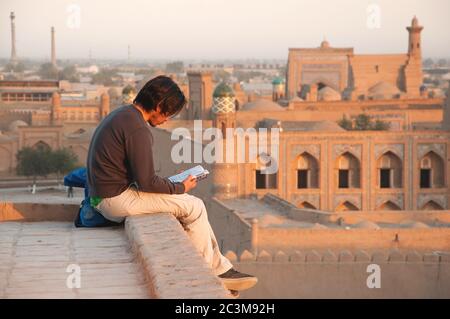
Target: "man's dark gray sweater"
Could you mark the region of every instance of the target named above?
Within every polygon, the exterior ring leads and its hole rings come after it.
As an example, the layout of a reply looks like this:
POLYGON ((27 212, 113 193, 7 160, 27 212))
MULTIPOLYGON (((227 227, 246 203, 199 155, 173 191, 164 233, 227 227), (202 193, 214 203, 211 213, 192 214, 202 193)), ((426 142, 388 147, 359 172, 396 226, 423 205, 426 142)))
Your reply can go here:
POLYGON ((161 178, 155 174, 152 150, 153 138, 149 125, 144 119, 140 111, 131 105, 125 105, 111 112, 99 125, 95 131, 90 144, 87 161, 87 169, 89 192, 89 196, 93 197, 110 198, 118 195, 127 189, 130 184, 136 183, 140 191, 155 193, 178 194, 184 193, 184 185, 180 183, 172 183, 166 178, 161 178))

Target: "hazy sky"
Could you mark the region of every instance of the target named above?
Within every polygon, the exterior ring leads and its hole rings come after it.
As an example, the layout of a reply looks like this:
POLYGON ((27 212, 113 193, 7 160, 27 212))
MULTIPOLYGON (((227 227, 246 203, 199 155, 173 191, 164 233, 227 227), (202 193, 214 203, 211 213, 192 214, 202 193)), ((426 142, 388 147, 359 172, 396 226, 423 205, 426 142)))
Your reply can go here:
POLYGON ((405 28, 416 13, 422 26, 426 27, 422 33, 422 48, 425 57, 450 57, 450 0, 247 0, 38 0, 0 0, 0 57, 10 57, 10 10, 16 13, 17 52, 19 57, 50 58, 50 26, 56 26, 57 58, 87 58, 91 48, 93 58, 127 58, 129 44, 132 58, 167 59, 282 58, 287 58, 288 47, 317 47, 325 36, 333 47, 354 47, 356 53, 402 53, 406 51, 408 37, 405 28), (379 15, 376 8, 370 4, 378 5, 379 15))

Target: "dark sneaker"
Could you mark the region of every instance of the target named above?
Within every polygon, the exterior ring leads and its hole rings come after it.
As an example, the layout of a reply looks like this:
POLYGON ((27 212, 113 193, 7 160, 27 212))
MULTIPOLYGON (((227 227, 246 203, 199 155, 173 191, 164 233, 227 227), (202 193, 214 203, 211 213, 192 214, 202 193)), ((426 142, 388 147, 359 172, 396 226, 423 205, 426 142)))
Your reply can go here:
POLYGON ((240 291, 248 289, 254 286, 258 282, 257 278, 251 275, 239 272, 232 268, 224 273, 218 276, 220 278, 226 289, 236 291, 240 291))
POLYGON ((239 291, 233 290, 229 290, 229 293, 232 298, 238 298, 239 296, 239 291))

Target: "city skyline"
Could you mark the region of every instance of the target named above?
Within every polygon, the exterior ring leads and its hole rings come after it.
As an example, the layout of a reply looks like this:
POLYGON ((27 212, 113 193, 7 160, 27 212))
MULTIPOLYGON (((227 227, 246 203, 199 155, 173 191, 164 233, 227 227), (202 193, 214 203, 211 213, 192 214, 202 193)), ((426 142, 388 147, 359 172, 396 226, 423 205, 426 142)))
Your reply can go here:
POLYGON ((50 59, 50 27, 55 26, 57 59, 87 58, 89 54, 96 59, 127 59, 130 50, 130 59, 147 59, 285 59, 287 48, 302 47, 318 47, 324 38, 334 47, 354 47, 355 53, 362 54, 380 53, 385 54, 407 52, 407 32, 405 28, 409 24, 415 14, 423 27, 423 57, 437 58, 450 56, 450 37, 442 36, 442 31, 450 28, 450 22, 444 17, 450 6, 449 1, 435 0, 427 4, 423 1, 399 1, 394 4, 383 1, 341 1, 339 7, 330 1, 317 3, 287 0, 276 6, 268 1, 238 3, 237 1, 174 0, 151 4, 136 0, 131 3, 108 3, 102 0, 91 3, 84 1, 43 1, 37 6, 26 0, 1 2, 1 11, 0 58, 9 58, 11 50, 10 12, 14 10, 16 17, 16 45, 18 58, 50 59), (139 29, 149 31, 149 40, 140 32, 135 31, 139 29), (48 11, 53 13, 44 20, 40 20, 48 11), (160 30, 157 34, 151 32, 151 28, 160 30), (121 19, 125 23, 115 23, 121 19), (178 7, 177 11, 169 12, 178 7))

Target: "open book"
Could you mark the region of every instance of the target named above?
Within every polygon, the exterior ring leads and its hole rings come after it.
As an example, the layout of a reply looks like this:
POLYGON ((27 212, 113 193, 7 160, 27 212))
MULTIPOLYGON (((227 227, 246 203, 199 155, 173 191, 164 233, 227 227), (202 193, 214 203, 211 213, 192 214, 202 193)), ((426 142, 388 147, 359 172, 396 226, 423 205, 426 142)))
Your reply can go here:
POLYGON ((198 165, 194 167, 180 173, 176 175, 174 175, 168 178, 170 181, 175 183, 184 181, 189 175, 191 175, 195 177, 197 181, 201 180, 207 177, 209 173, 209 171, 205 169, 200 165, 198 165))

